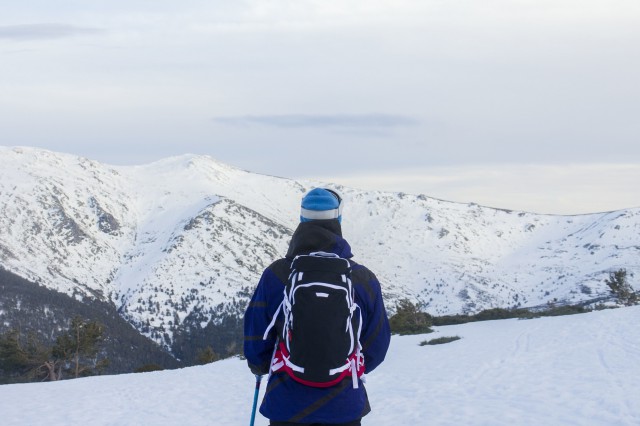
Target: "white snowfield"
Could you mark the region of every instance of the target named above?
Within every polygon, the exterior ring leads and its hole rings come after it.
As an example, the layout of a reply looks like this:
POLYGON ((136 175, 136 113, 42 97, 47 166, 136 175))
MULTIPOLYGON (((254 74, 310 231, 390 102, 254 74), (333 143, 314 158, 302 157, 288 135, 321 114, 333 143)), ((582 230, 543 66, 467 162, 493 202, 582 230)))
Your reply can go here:
POLYGON ((428 312, 434 315, 475 312, 494 307, 535 306, 558 302, 576 303, 609 295, 605 282, 610 272, 625 268, 629 276, 640 275, 640 208, 573 216, 544 215, 449 202, 421 195, 361 190, 313 181, 298 181, 256 174, 225 165, 207 156, 185 155, 166 159, 142 166, 109 166, 85 158, 33 148, 0 146, 0 262, 3 268, 55 291, 94 297, 115 304, 122 316, 142 333, 168 348, 173 344, 173 333, 190 325, 184 320, 196 312, 202 327, 220 321, 221 308, 232 314, 238 309, 234 302, 244 303, 268 264, 286 254, 291 235, 299 222, 300 199, 311 187, 327 185, 338 190, 345 198, 343 232, 354 249, 355 259, 370 267, 381 282, 386 305, 392 309, 400 298, 424 303, 428 312))
MULTIPOLYGON (((437 328, 436 333, 417 336, 393 337, 387 360, 369 376, 367 386, 373 410, 362 422, 367 426, 419 425, 640 425, 640 306, 572 316, 526 320, 503 320, 437 328), (457 335, 463 339, 451 343, 435 346, 419 346, 419 342, 436 337, 457 335)), ((243 360, 230 359, 205 366, 151 373, 96 377, 51 383, 0 386, 0 425, 248 425, 254 390, 254 379, 243 360)), ((268 421, 259 415, 255 425, 267 425, 268 421)))

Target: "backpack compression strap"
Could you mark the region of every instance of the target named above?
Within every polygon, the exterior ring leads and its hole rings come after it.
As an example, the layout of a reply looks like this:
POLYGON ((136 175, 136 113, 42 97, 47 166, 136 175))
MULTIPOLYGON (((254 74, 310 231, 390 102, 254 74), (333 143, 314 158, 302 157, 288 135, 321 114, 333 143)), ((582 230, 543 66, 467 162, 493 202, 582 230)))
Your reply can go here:
POLYGON ((359 343, 356 350, 346 361, 344 365, 330 371, 330 375, 339 374, 336 378, 328 382, 314 382, 305 380, 298 377, 295 373, 304 373, 304 368, 294 364, 289 360, 290 356, 284 343, 280 342, 273 357, 271 364, 271 372, 284 371, 294 380, 302 384, 313 387, 324 388, 333 386, 339 383, 351 374, 353 387, 355 389, 359 388, 358 378, 362 377, 364 373, 364 356, 361 352, 359 343))

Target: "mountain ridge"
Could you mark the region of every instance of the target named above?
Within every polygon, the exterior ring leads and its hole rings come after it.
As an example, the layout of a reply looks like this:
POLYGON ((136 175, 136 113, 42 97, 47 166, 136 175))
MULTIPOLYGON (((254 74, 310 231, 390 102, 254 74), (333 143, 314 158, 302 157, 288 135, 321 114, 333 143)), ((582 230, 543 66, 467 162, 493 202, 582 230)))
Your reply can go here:
POLYGON ((299 181, 247 172, 203 156, 187 154, 137 166, 108 166, 89 159, 32 148, 0 147, 0 265, 17 275, 77 298, 92 297, 112 303, 122 316, 144 334, 169 349, 176 334, 221 323, 226 315, 241 315, 263 269, 286 252, 288 242, 297 225, 300 198, 312 187, 325 185, 340 191, 345 200, 343 233, 354 248, 355 258, 370 267, 380 279, 388 309, 400 298, 413 299, 434 315, 475 312, 490 307, 530 306, 560 302, 579 302, 609 292, 604 281, 610 271, 625 268, 632 280, 640 270, 640 208, 573 216, 529 213, 440 200, 421 195, 361 190, 313 181, 299 181))

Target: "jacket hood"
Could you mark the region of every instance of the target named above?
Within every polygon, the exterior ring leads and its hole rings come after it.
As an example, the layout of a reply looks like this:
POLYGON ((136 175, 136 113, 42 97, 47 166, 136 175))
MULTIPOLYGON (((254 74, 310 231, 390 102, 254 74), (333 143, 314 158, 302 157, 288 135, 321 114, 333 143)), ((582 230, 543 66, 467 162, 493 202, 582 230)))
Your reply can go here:
POLYGON ((318 251, 322 251, 336 254, 341 257, 345 258, 349 258, 353 257, 350 246, 346 240, 342 237, 341 226, 340 222, 335 218, 330 220, 315 220, 307 222, 301 222, 293 234, 286 257, 291 259, 300 254, 307 254, 318 251))

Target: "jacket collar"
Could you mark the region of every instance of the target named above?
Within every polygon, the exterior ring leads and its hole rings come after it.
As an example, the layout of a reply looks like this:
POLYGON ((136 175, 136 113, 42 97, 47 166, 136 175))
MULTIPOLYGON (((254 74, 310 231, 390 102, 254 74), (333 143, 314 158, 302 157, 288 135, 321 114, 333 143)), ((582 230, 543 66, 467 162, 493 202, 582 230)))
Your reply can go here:
POLYGON ((286 257, 291 258, 301 254, 308 254, 312 252, 321 251, 332 253, 344 258, 349 258, 353 257, 350 246, 346 240, 342 237, 341 226, 340 222, 335 219, 330 220, 316 220, 307 222, 303 222, 299 224, 292 237, 286 257))

